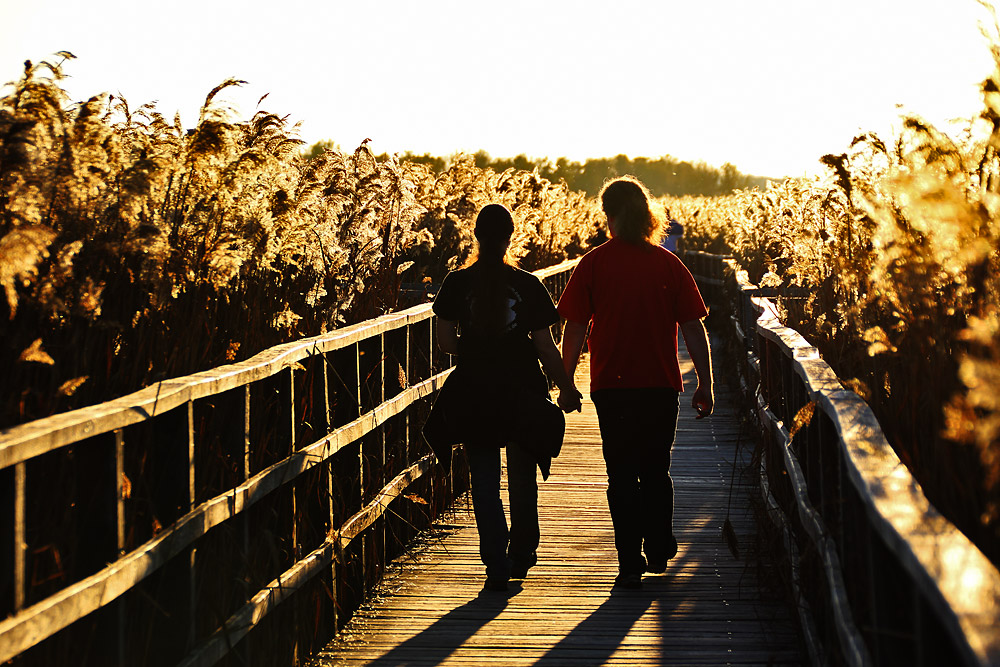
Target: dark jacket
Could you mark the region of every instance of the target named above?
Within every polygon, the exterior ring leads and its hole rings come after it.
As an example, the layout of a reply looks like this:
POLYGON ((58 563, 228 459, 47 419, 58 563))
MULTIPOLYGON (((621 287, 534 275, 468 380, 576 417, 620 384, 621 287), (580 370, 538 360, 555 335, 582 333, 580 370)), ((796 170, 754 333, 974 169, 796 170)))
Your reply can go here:
POLYGON ((502 447, 512 444, 521 446, 534 456, 544 479, 548 477, 552 458, 558 456, 563 440, 565 418, 560 408, 550 401, 546 395, 499 380, 484 384, 479 375, 457 367, 446 380, 423 427, 423 434, 440 464, 449 472, 453 445, 461 443, 473 447, 479 446, 502 447))

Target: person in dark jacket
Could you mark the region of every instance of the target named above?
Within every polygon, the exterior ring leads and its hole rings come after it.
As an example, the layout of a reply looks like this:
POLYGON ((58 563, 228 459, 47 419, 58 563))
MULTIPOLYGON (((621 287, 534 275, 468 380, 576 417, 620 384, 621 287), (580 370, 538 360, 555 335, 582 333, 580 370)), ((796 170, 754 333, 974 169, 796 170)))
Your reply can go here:
POLYGON ((547 475, 549 458, 559 452, 564 422, 561 410, 548 400, 548 384, 538 362, 560 389, 559 404, 564 410, 579 409, 582 396, 565 370, 549 327, 558 322, 558 314, 547 291, 538 278, 511 265, 506 258, 514 227, 510 211, 500 204, 489 204, 480 211, 476 223, 477 256, 471 265, 447 274, 434 303, 440 349, 459 358, 436 403, 424 431, 440 460, 449 454, 439 454, 441 441, 464 442, 470 466, 473 505, 480 542, 480 556, 486 568, 486 590, 506 590, 510 578, 524 578, 535 561, 540 537, 538 523, 536 465, 547 475), (510 513, 509 529, 500 495, 501 449, 506 449, 510 513))

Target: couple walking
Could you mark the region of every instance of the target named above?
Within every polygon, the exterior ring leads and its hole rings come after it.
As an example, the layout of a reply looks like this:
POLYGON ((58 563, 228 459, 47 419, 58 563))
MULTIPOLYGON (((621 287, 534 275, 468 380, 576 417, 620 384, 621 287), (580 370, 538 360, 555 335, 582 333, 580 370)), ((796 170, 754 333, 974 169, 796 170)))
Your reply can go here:
POLYGON ((438 317, 439 347, 459 359, 423 429, 439 460, 448 465, 452 442, 465 442, 470 467, 473 505, 488 590, 505 590, 509 579, 524 578, 535 563, 539 541, 536 464, 547 478, 551 458, 558 454, 564 427, 563 413, 581 409, 582 396, 573 379, 585 340, 591 355, 591 396, 597 411, 608 478, 607 494, 619 563, 615 586, 638 589, 643 572, 663 572, 678 549, 672 529, 673 495, 669 466, 682 383, 677 354, 678 328, 683 335, 699 378, 692 402, 701 418, 713 412, 712 373, 708 340, 702 320, 708 313, 691 274, 675 255, 658 245, 665 222, 642 183, 628 176, 606 183, 600 195, 611 239, 586 253, 575 269, 556 308, 539 279, 506 263, 505 257, 514 228, 510 211, 495 203, 482 208, 476 221, 477 256, 469 267, 448 273, 432 308, 438 317), (510 513, 509 530, 500 496, 501 448, 506 448, 510 513), (565 320, 561 355, 549 330, 561 317, 565 320), (558 408, 548 401, 547 375, 558 386, 558 408))

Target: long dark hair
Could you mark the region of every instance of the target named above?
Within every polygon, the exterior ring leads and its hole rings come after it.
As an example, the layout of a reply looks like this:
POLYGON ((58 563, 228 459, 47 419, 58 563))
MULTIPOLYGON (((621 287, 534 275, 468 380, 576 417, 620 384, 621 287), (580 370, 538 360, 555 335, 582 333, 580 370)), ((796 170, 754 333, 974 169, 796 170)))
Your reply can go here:
POLYGON ((475 235, 477 242, 476 258, 472 266, 475 272, 471 290, 472 304, 472 327, 475 332, 486 338, 495 338, 504 333, 507 324, 508 298, 509 287, 505 275, 512 267, 507 257, 507 250, 514 227, 512 215, 506 207, 500 204, 490 204, 482 208, 476 219, 475 235))

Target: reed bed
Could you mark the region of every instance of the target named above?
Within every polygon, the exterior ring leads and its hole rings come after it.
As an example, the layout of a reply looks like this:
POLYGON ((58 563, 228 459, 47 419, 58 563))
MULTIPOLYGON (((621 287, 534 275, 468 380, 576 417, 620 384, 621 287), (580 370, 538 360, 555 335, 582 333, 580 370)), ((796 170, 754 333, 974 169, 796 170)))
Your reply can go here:
MULTIPOLYGON (((540 177, 536 171, 479 169, 472 157, 456 159, 442 173, 389 156, 377 158, 365 143, 351 152, 329 149, 308 157, 287 118, 261 109, 245 120, 223 102, 226 89, 243 83, 231 78, 209 92, 193 128, 166 118, 151 105, 134 106, 117 96, 97 95, 81 103, 71 103, 61 85, 69 52, 47 61, 25 64, 23 76, 0 92, 0 310, 0 365, 5 375, 0 404, 0 429, 123 395, 162 380, 244 359, 274 345, 370 318, 411 303, 412 284, 431 287, 469 257, 475 215, 486 202, 503 202, 519 222, 510 253, 530 271, 584 252, 599 235, 597 208, 583 195, 540 177)), ((85 511, 105 501, 112 486, 104 445, 90 442, 66 448, 31 470, 32 489, 51 488, 31 505, 26 524, 28 599, 39 600, 107 564, 105 513, 85 511)), ((358 456, 265 499, 251 517, 259 547, 244 553, 229 524, 199 542, 199 568, 216 573, 215 558, 264 583, 289 564, 281 560, 304 543, 314 545, 332 528, 327 495, 333 487, 336 507, 360 499, 358 456), (293 496, 303 501, 292 530, 287 510, 293 496)), ((167 415, 154 432, 141 426, 126 436, 125 546, 133 548, 184 513, 188 473, 168 460, 173 443, 184 440, 167 415)), ((243 400, 221 395, 193 418, 198 436, 196 498, 207 498, 238 483, 240 473, 225 426, 244 413, 243 400)), ((280 425, 288 423, 277 383, 265 381, 254 395, 253 469, 280 460, 289 447, 280 425)), ((318 584, 298 596, 314 611, 309 623, 257 634, 253 649, 258 659, 314 644, 336 625, 324 615, 331 593, 318 584)), ((162 625, 185 614, 128 606, 142 635, 128 646, 142 664, 160 664, 185 647, 174 640, 186 630, 162 625)), ((17 664, 64 662, 71 653, 80 664, 107 664, 99 647, 79 648, 65 632, 35 648, 17 664)), ((197 576, 197 597, 224 619, 246 591, 214 576, 197 576)), ((407 534, 439 511, 444 484, 407 495, 422 502, 402 511, 395 529, 407 534)), ((364 594, 356 577, 339 586, 341 623, 364 594)), ((183 588, 164 574, 157 599, 163 604, 183 588)), ((13 581, 10 576, 0 595, 5 615, 14 612, 13 581)), ((397 422, 385 426, 386 441, 397 441, 404 427, 397 422)), ((316 387, 302 379, 300 409, 316 387)), ((1 527, 12 556, 13 527, 7 522, 1 527)), ((93 637, 86 619, 72 626, 85 637, 93 637)), ((346 568, 376 567, 350 555, 346 568)), ((314 426, 304 422, 297 435, 308 440, 314 426)), ((278 614, 282 619, 295 618, 295 609, 278 614)))
POLYGON ((0 428, 115 397, 155 382, 247 357, 274 344, 375 316, 398 307, 402 283, 438 282, 469 255, 473 218, 483 204, 497 200, 511 207, 519 223, 512 250, 525 269, 537 269, 583 251, 598 232, 596 209, 583 195, 526 171, 477 169, 472 158, 457 160, 440 175, 423 165, 376 158, 366 144, 351 152, 327 149, 311 160, 303 157, 297 131, 284 117, 262 109, 243 120, 222 100, 225 89, 244 83, 231 78, 209 92, 193 129, 166 118, 151 105, 132 106, 119 96, 97 95, 81 103, 71 103, 60 85, 71 53, 62 52, 50 61, 26 64, 21 80, 8 84, 0 101, 0 282, 5 296, 0 302, 1 367, 7 370, 0 428))
POLYGON ((815 344, 841 377, 870 403, 902 461, 914 472, 932 503, 972 539, 994 563, 1000 563, 1000 257, 1000 50, 995 39, 992 49, 998 68, 983 82, 983 111, 954 137, 916 116, 904 117, 899 136, 888 142, 873 134, 858 135, 844 153, 822 157, 829 175, 815 180, 789 180, 719 198, 673 198, 662 202, 685 227, 685 248, 732 254, 758 285, 779 288, 807 287, 805 298, 778 298, 786 322, 815 344))

